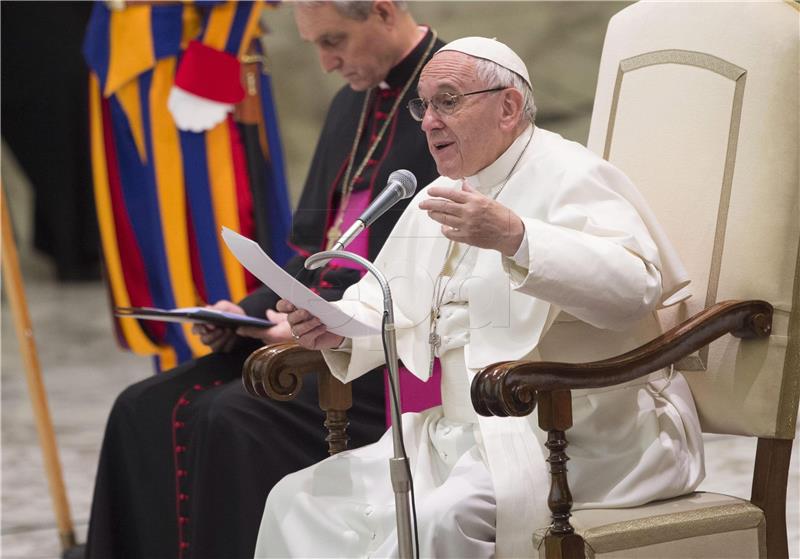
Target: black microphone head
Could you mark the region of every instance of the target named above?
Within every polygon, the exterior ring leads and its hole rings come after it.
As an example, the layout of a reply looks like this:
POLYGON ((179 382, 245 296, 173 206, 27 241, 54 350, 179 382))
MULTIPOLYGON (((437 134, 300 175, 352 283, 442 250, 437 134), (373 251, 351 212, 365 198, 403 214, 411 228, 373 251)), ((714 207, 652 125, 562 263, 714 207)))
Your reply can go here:
POLYGON ((400 199, 410 198, 416 190, 417 182, 415 175, 411 172, 404 169, 400 169, 391 173, 388 179, 388 183, 391 184, 395 182, 399 184, 402 194, 400 199))

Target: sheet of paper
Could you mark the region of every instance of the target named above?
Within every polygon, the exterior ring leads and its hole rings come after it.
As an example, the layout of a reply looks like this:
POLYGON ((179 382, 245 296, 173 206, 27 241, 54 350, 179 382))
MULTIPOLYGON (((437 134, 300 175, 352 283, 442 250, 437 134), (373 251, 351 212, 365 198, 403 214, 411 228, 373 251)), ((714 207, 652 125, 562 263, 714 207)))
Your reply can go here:
POLYGON ((297 307, 307 310, 318 318, 330 331, 342 336, 352 338, 380 334, 380 330, 357 320, 311 291, 304 285, 287 273, 264 253, 257 243, 223 226, 221 234, 225 243, 240 263, 255 276, 282 298, 288 300, 297 307))

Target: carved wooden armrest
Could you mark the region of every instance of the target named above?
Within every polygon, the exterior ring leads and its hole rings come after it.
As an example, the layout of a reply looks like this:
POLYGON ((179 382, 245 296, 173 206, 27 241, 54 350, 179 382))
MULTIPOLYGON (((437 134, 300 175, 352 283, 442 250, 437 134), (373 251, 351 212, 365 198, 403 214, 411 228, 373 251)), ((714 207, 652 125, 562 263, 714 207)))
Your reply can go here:
POLYGON ((319 407, 326 412, 325 426, 329 429, 326 439, 329 445, 329 454, 334 454, 346 449, 349 438, 346 431, 348 425, 347 411, 352 405, 352 391, 350 385, 342 383, 332 375, 320 352, 305 349, 292 341, 265 346, 252 353, 245 362, 242 374, 243 384, 247 392, 254 396, 284 401, 292 400, 301 392, 304 375, 316 373, 318 378, 319 407))
POLYGON ((608 387, 630 381, 670 365, 728 333, 740 338, 756 338, 770 336, 773 307, 763 300, 721 302, 708 308, 646 344, 624 354, 607 359, 588 363, 573 363, 518 361, 503 362, 491 365, 476 375, 472 382, 471 393, 473 405, 479 414, 487 416, 522 416, 530 414, 536 408, 537 392, 608 387))
POLYGON ((516 361, 497 363, 486 368, 474 377, 471 388, 472 403, 478 413, 485 416, 524 416, 530 414, 538 404, 538 426, 548 433, 545 445, 549 452, 548 462, 551 476, 551 484, 548 500, 553 522, 545 539, 545 553, 548 558, 576 559, 585 557, 584 542, 575 532, 569 521, 573 501, 567 478, 566 432, 572 425, 572 409, 571 390, 606 387, 630 381, 670 365, 728 333, 741 338, 757 338, 770 336, 773 307, 763 300, 721 302, 705 310, 648 343, 622 355, 599 361, 579 364, 548 362, 516 361))

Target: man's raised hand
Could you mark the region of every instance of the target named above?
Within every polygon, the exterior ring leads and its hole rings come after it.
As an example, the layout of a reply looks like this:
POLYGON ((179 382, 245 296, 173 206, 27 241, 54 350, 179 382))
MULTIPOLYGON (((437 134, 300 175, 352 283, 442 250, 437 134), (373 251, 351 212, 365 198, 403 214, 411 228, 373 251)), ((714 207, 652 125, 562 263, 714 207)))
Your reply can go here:
POLYGON ((479 247, 497 250, 506 256, 513 256, 521 244, 524 233, 524 226, 521 219, 513 211, 497 201, 482 194, 465 183, 461 189, 441 187, 431 187, 428 191, 430 198, 421 202, 419 208, 428 212, 429 217, 440 224, 442 233, 448 239, 479 247))

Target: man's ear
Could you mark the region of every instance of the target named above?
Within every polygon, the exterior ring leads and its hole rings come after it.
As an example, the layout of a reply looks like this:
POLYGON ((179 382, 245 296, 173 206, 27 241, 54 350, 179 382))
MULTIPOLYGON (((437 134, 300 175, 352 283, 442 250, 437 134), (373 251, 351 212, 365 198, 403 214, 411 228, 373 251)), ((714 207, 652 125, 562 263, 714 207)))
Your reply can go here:
POLYGON ((396 11, 397 9, 393 2, 389 0, 374 0, 372 6, 372 12, 379 17, 382 23, 389 25, 393 25, 396 18, 396 11))
POLYGON ((502 96, 500 126, 511 130, 516 127, 519 122, 521 114, 524 109, 524 96, 520 91, 513 87, 509 87, 501 92, 502 96))

